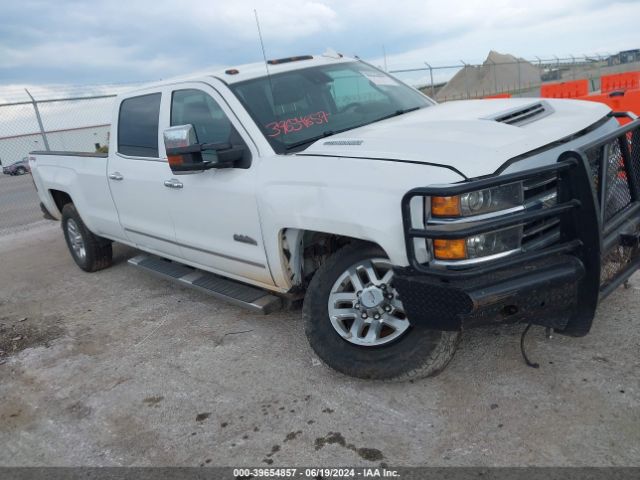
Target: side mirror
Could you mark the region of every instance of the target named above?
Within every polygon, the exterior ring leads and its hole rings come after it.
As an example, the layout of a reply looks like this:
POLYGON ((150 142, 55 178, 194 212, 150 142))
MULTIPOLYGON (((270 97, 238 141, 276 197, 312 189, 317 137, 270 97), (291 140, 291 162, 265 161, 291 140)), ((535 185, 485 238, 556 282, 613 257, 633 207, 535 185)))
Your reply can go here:
POLYGON ((244 151, 244 147, 233 146, 227 143, 221 144, 198 144, 195 131, 192 125, 182 125, 169 128, 164 131, 164 142, 169 164, 173 173, 177 175, 197 173, 214 168, 232 168, 236 162, 242 158, 244 151))

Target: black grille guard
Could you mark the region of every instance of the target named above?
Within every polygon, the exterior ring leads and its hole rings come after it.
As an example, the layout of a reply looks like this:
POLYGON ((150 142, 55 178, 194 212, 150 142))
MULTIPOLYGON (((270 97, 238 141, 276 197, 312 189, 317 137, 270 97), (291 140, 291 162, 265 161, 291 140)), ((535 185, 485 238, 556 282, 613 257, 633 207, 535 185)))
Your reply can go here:
MULTIPOLYGON (((477 281, 481 276, 496 275, 503 271, 535 262, 542 262, 568 255, 582 264, 584 271, 577 282, 577 311, 567 326, 568 333, 579 335, 588 332, 599 300, 607 296, 640 267, 640 121, 628 113, 631 122, 578 148, 562 153, 555 164, 519 172, 463 182, 451 185, 414 188, 404 195, 401 205, 406 249, 410 267, 397 269, 399 274, 420 276, 434 286, 477 281), (437 225, 416 226, 412 224, 410 201, 418 197, 451 196, 545 175, 556 175, 558 196, 556 205, 547 208, 523 211, 471 222, 462 228, 453 230, 437 225), (519 252, 500 258, 463 266, 441 266, 429 261, 422 263, 416 257, 415 239, 452 239, 463 238, 506 227, 552 217, 559 219, 560 237, 554 244, 537 250, 519 252), (611 210, 612 199, 617 200, 617 209, 611 210)), ((626 114, 614 113, 618 118, 626 114)))

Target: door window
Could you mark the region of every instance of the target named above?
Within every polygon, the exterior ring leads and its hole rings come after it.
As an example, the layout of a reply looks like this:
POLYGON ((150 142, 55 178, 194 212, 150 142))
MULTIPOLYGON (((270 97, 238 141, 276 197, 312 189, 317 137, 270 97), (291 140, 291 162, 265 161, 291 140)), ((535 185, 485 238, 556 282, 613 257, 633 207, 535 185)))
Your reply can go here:
POLYGON ((251 153, 245 142, 217 102, 208 94, 200 90, 194 89, 175 90, 172 96, 170 120, 170 126, 185 125, 189 124, 193 126, 196 136, 197 142, 201 144, 220 144, 243 148, 243 156, 233 167, 238 168, 248 169, 251 164, 251 153))
POLYGON ((233 126, 223 111, 214 99, 204 92, 193 89, 175 91, 172 98, 171 111, 171 126, 191 124, 193 126, 199 143, 232 143, 233 137, 237 135, 233 126))
POLYGON ((129 98, 122 101, 120 108, 118 124, 118 152, 125 155, 158 158, 158 130, 161 93, 152 94, 129 98))

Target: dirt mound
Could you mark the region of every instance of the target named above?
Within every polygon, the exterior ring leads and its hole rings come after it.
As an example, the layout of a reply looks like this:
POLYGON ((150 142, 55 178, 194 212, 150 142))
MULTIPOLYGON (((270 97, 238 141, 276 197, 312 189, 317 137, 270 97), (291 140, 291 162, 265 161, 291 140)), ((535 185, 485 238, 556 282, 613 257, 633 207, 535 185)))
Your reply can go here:
POLYGON ((540 72, 538 68, 529 62, 521 58, 517 58, 511 55, 491 51, 481 66, 465 66, 436 94, 437 101, 480 97, 504 91, 510 91, 527 88, 540 83, 540 72))

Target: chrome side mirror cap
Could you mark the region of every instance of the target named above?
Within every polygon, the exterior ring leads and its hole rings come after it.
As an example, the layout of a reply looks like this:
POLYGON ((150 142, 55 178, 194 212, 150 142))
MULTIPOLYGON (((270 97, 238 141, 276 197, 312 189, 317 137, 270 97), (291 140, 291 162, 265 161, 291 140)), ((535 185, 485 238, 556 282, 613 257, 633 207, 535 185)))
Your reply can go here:
POLYGON ((203 162, 202 147, 198 142, 195 130, 192 125, 188 124, 171 127, 165 130, 163 134, 166 152, 170 168, 174 174, 179 175, 198 173, 214 167, 214 162, 209 161, 203 162))

